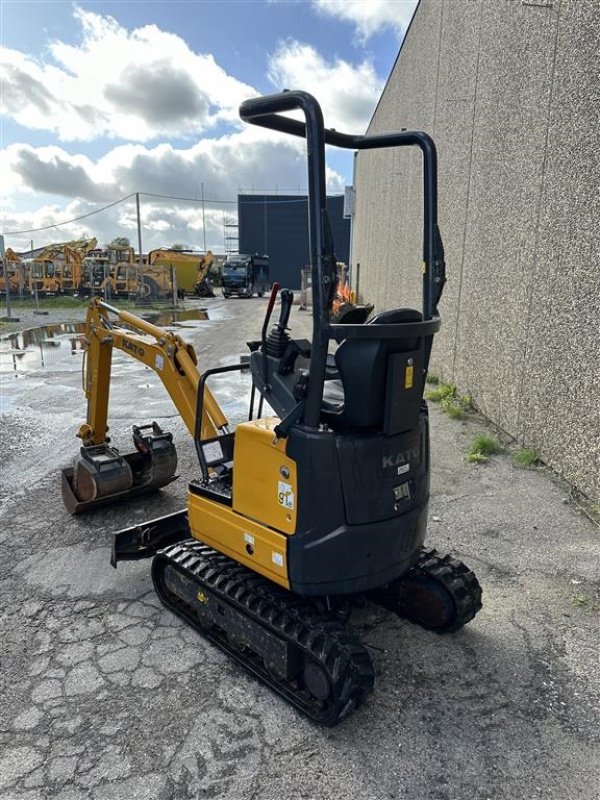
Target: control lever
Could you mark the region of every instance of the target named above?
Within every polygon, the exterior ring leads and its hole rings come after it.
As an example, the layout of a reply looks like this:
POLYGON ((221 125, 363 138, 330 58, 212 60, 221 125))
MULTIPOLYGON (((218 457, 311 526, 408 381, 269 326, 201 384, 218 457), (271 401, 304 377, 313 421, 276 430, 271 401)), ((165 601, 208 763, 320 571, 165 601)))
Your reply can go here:
POLYGON ((268 366, 266 357, 267 335, 267 330, 273 309, 280 286, 279 282, 274 282, 272 286, 271 292, 263 325, 261 337, 262 342, 263 362, 264 366, 263 373, 265 388, 268 392, 268 366))
POLYGON ((288 289, 283 289, 280 296, 281 300, 281 308, 279 320, 277 326, 282 332, 288 329, 288 324, 293 302, 294 296, 292 291, 288 289))

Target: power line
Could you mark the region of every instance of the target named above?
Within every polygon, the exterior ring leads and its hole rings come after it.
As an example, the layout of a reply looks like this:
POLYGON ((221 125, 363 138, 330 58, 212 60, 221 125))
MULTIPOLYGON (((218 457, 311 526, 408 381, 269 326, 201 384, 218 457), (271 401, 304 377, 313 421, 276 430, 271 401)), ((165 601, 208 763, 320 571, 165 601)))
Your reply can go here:
POLYGON ((97 209, 75 218, 50 225, 19 231, 13 231, 5 232, 5 235, 18 235, 51 229, 82 220, 115 206, 135 196, 135 192, 125 197, 119 199, 101 208, 97 209))
MULTIPOLYGON (((182 201, 202 203, 203 202, 201 198, 194 198, 178 196, 158 194, 143 192, 139 192, 141 196, 165 199, 178 200, 182 201)), ((204 203, 221 204, 237 204, 237 200, 217 200, 205 199, 204 203)))
MULTIPOLYGON (((114 201, 104 206, 77 217, 54 224, 18 231, 6 231, 3 235, 15 236, 53 229, 85 219, 102 212, 136 196, 138 194, 147 197, 191 202, 202 203, 202 199, 179 196, 167 195, 144 192, 133 193, 114 201)), ((301 197, 301 198, 273 200, 251 200, 243 201, 244 205, 258 204, 262 206, 266 205, 300 203, 307 203, 307 197, 301 197)), ((237 205, 239 200, 227 200, 205 199, 204 202, 210 204, 218 204, 237 205)), ((247 197, 254 195, 240 195, 247 197)))
MULTIPOLYGON (((259 205, 270 204, 303 203, 307 202, 307 197, 282 200, 268 200, 242 201, 246 204, 261 204, 259 205)), ((141 196, 201 203, 203 199, 159 194, 143 192, 139 192, 141 196)), ((204 202, 207 204, 222 204, 237 205, 238 200, 218 200, 205 198, 204 202)), ((240 196, 249 197, 255 195, 240 193, 240 196)), ((261 194, 268 195, 268 191, 261 194)))

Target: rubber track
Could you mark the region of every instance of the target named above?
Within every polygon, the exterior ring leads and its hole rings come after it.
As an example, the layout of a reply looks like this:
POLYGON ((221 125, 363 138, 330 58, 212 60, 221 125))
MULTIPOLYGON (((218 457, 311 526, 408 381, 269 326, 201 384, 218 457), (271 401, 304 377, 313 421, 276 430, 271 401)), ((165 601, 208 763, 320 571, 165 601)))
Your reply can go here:
POLYGON ((423 576, 435 579, 441 583, 451 594, 455 604, 455 617, 450 623, 438 629, 432 628, 437 633, 447 633, 456 631, 472 620, 482 607, 482 589, 474 573, 462 562, 449 555, 440 556, 435 549, 423 550, 417 561, 403 579, 408 580, 412 577, 423 576))
POLYGON ((362 704, 374 686, 374 671, 369 654, 360 642, 339 623, 316 612, 310 604, 196 540, 189 540, 171 546, 159 552, 153 560, 152 575, 156 591, 163 604, 187 621, 213 643, 285 699, 317 723, 327 726, 336 725, 362 704), (205 588, 261 626, 299 649, 307 660, 317 663, 327 675, 331 693, 326 701, 315 700, 298 680, 290 681, 274 676, 265 666, 261 657, 247 649, 240 651, 231 646, 225 633, 215 625, 208 629, 200 623, 194 609, 166 588, 164 570, 168 564, 195 582, 199 589, 205 588))

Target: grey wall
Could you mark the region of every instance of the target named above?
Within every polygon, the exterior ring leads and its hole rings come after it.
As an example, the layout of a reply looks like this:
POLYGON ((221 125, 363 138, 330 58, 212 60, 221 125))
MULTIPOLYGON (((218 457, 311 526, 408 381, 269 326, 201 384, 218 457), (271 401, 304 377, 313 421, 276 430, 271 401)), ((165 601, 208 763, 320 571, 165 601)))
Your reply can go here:
MULTIPOLYGON (((600 494, 600 0, 421 0, 368 132, 420 127, 433 135, 439 151, 439 221, 446 249, 448 282, 441 306, 443 328, 436 338, 431 370, 475 397, 476 405, 487 417, 526 446, 534 447, 543 460, 596 501, 600 494)), ((422 215, 420 154, 403 151, 360 153, 356 170, 357 203, 354 224, 353 263, 360 262, 360 294, 381 309, 419 303, 422 215)))

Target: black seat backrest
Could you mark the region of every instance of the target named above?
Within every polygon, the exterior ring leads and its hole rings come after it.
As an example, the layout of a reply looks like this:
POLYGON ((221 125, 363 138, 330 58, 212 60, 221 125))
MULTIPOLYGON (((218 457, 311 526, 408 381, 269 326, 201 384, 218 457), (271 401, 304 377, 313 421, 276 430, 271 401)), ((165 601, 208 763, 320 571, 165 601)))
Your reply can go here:
MULTIPOLYGON (((386 395, 388 388, 388 371, 389 357, 394 354, 416 351, 420 348, 420 338, 405 338, 372 340, 364 339, 347 339, 339 347, 335 356, 344 391, 344 407, 341 421, 345 428, 370 428, 383 429, 384 417, 386 410, 386 395)), ((377 315, 366 324, 396 324, 422 321, 422 313, 416 310, 403 308, 384 312, 377 315)))

